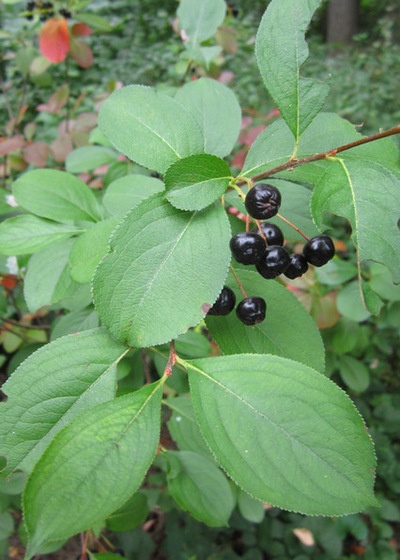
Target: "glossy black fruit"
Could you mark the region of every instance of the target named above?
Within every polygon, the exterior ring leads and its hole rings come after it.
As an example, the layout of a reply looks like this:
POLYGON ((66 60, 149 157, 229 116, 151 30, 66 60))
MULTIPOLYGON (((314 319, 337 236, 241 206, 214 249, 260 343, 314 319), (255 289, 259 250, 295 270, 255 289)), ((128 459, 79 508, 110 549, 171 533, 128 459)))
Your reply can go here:
POLYGON ((233 255, 238 262, 246 265, 255 264, 259 262, 263 256, 266 248, 266 245, 261 236, 254 232, 242 232, 233 236, 230 241, 230 248, 233 255))
POLYGON ((59 10, 59 14, 63 16, 66 19, 68 19, 72 17, 72 14, 68 9, 62 8, 59 10))
POLYGON ((248 212, 254 219, 267 219, 276 215, 281 204, 281 195, 278 189, 271 185, 262 183, 260 183, 251 188, 246 196, 245 201, 245 205, 248 212))
POLYGON ((332 259, 335 254, 335 248, 332 240, 329 236, 325 235, 320 235, 314 237, 307 242, 303 249, 303 254, 306 260, 311 264, 317 267, 322 266, 332 259))
POLYGON ((263 258, 256 266, 257 270, 264 278, 269 279, 275 278, 286 271, 290 263, 290 258, 288 252, 283 247, 274 245, 266 248, 263 258))
POLYGON ((249 326, 257 324, 261 322, 265 319, 266 311, 266 303, 264 299, 260 297, 249 297, 242 300, 238 305, 236 309, 236 314, 240 321, 249 326))
POLYGON ((301 254, 294 253, 290 255, 290 263, 288 267, 284 273, 286 277, 291 279, 295 279, 303 275, 308 269, 308 264, 304 256, 301 254))
POLYGON ((236 297, 233 291, 228 287, 224 286, 216 301, 210 309, 207 314, 209 315, 220 316, 228 315, 232 311, 235 306, 236 301, 236 297))
MULTIPOLYGON (((282 232, 280 228, 276 225, 270 222, 260 222, 260 226, 266 239, 267 245, 276 245, 283 246, 284 241, 284 237, 282 232)), ((253 232, 257 233, 261 236, 259 229, 257 227, 253 229, 253 232)))

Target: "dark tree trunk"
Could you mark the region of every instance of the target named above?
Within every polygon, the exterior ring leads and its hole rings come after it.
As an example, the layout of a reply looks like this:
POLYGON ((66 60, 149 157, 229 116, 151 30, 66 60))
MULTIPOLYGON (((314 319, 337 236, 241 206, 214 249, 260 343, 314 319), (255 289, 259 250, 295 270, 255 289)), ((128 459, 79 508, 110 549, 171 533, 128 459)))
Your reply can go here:
POLYGON ((358 29, 359 0, 330 0, 329 2, 327 14, 327 43, 338 43, 347 44, 351 43, 353 35, 357 33, 358 29))

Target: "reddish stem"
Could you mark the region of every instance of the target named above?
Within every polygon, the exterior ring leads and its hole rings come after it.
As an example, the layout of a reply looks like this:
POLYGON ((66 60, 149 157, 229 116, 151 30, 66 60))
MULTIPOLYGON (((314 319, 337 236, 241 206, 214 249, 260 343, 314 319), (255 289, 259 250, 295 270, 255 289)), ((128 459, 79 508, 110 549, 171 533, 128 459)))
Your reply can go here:
POLYGON ((291 222, 278 213, 277 216, 278 217, 288 225, 296 231, 308 241, 310 240, 310 237, 308 236, 301 230, 291 222))
MULTIPOLYGON (((251 177, 251 181, 255 182, 280 172, 283 171, 291 170, 301 165, 332 157, 339 153, 367 143, 394 135, 399 134, 400 132, 400 124, 388 130, 362 138, 356 141, 342 145, 334 149, 328 151, 298 159, 294 158, 280 165, 251 177)), ((247 183, 242 180, 236 183, 238 187, 247 183)))
POLYGON ((237 283, 239 288, 246 299, 248 297, 246 292, 243 287, 243 286, 236 273, 232 265, 230 265, 230 268, 233 275, 237 283))
POLYGON ((164 370, 164 375, 170 376, 172 373, 172 369, 176 362, 177 358, 174 341, 172 340, 170 343, 170 351, 168 360, 166 366, 164 370))

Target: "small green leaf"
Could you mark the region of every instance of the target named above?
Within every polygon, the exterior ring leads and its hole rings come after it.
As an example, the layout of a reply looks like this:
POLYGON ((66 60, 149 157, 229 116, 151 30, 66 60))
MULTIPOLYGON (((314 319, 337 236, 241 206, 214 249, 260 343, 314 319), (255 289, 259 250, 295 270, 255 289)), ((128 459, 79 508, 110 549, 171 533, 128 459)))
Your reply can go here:
MULTIPOLYGON (((207 316, 206 323, 212 335, 224 354, 250 353, 261 354, 273 354, 301 362, 323 373, 325 353, 320 333, 315 323, 305 310, 303 306, 289 290, 275 281, 266 281, 257 272, 241 269, 236 271, 244 290, 249 294, 255 294, 265 299, 267 306, 266 320, 253 327, 246 326, 238 320, 235 313, 221 317, 207 316)), ((244 298, 234 278, 230 273, 226 283, 235 293, 238 303, 244 298)))
POLYGON ((34 253, 48 246, 57 241, 68 238, 82 232, 82 229, 72 225, 66 225, 42 219, 32 215, 18 215, 7 219, 0 224, 0 252, 5 255, 21 255, 34 253))
POLYGON ((200 79, 188 82, 178 90, 175 99, 180 103, 193 115, 202 131, 204 139, 204 152, 222 157, 230 154, 237 140, 240 131, 241 121, 241 110, 235 94, 227 87, 213 79, 207 78, 200 79))
POLYGON ((109 239, 112 232, 120 220, 120 216, 116 216, 107 220, 97 223, 76 239, 71 251, 70 257, 71 277, 77 282, 84 284, 90 282, 93 276, 94 272, 102 257, 107 253, 109 246, 109 239))
POLYGON ((66 170, 71 173, 82 173, 91 171, 103 165, 110 164, 116 162, 118 158, 118 154, 112 149, 102 146, 82 146, 74 150, 68 155, 65 163, 66 165, 66 170))
POLYGON ((157 92, 148 86, 132 85, 114 91, 101 107, 99 115, 99 126, 114 147, 134 161, 145 167, 164 173, 170 165, 179 159, 195 153, 202 153, 204 143, 201 131, 194 118, 185 108, 171 97, 157 92))
POLYGON ((339 292, 336 301, 337 307, 342 316, 354 321, 361 322, 369 318, 371 314, 365 307, 359 284, 356 280, 345 285, 339 292))
POLYGON ((387 266, 382 265, 378 263, 373 263, 370 268, 370 280, 368 283, 369 287, 381 298, 386 301, 400 301, 400 286, 393 284, 390 272, 387 266))
POLYGON ((98 221, 101 217, 97 201, 92 191, 83 181, 73 175, 62 171, 46 169, 38 169, 27 172, 14 182, 12 189, 17 202, 24 208, 35 215, 62 223, 69 224, 75 221, 98 221))
POLYGON ((201 210, 209 205, 222 196, 227 189, 231 178, 231 174, 228 164, 223 160, 215 156, 207 154, 201 154, 188 157, 178 161, 170 166, 165 176, 165 184, 167 192, 166 197, 171 204, 177 208, 183 210, 201 210))
POLYGON ((213 36, 218 28, 222 23, 225 17, 226 11, 226 3, 222 0, 181 0, 177 12, 180 29, 183 29, 191 44, 198 45, 205 40, 213 36))
POLYGON ((194 409, 202 433, 219 464, 237 484, 254 497, 281 508, 300 512, 309 515, 343 515, 359 511, 377 503, 373 495, 374 471, 376 463, 373 446, 362 419, 347 395, 327 378, 303 364, 272 355, 238 355, 195 360, 187 363, 194 409))
POLYGON ((29 537, 27 557, 30 557, 39 552, 46 543, 69 537, 85 530, 102 521, 122 506, 139 487, 156 453, 160 429, 160 409, 163 383, 160 381, 112 401, 92 408, 80 415, 56 436, 39 461, 29 479, 23 497, 24 517, 29 537))
POLYGON ((30 258, 27 269, 24 282, 24 296, 29 309, 32 313, 44 306, 56 303, 65 297, 65 293, 72 281, 69 274, 68 258, 74 241, 73 239, 65 239, 54 243, 42 250, 37 252, 30 258))
POLYGON ((2 474, 8 474, 19 467, 29 473, 33 466, 57 432, 83 411, 99 403, 108 401, 114 397, 116 388, 116 364, 127 351, 125 347, 111 339, 104 329, 97 329, 61 338, 44 346, 33 354, 19 366, 2 388, 8 397, 7 401, 0 404, 0 430, 1 442, 0 455, 7 456, 7 464, 2 474))
POLYGON ((330 164, 314 189, 311 202, 311 208, 313 216, 318 226, 322 228, 324 212, 329 212, 343 217, 349 220, 352 228, 352 238, 357 248, 357 260, 359 268, 362 261, 370 260, 385 264, 391 271, 395 282, 400 282, 400 231, 398 226, 400 201, 400 182, 395 175, 380 165, 360 159, 344 160, 336 157, 330 164))
POLYGON ((255 50, 258 66, 262 77, 265 84, 297 142, 302 134, 322 108, 329 91, 329 86, 309 78, 300 77, 300 68, 309 55, 307 44, 304 38, 305 33, 314 12, 320 4, 320 0, 303 0, 295 2, 291 0, 273 0, 269 5, 262 19, 257 33, 255 50))
POLYGON ((231 488, 226 478, 212 460, 191 451, 183 451, 177 452, 169 451, 164 453, 168 463, 168 472, 167 476, 169 493, 183 510, 188 512, 196 519, 203 522, 212 527, 226 526, 235 504, 231 488))
POLYGON ((368 388, 370 381, 369 371, 365 364, 361 361, 349 355, 341 355, 338 361, 338 368, 341 377, 350 390, 360 393, 364 391, 368 388))
POLYGON ((252 523, 259 523, 264 519, 265 511, 263 505, 259 500, 256 500, 250 496, 245 492, 238 487, 238 495, 237 497, 238 507, 241 514, 246 520, 252 523))
POLYGON ((108 529, 114 532, 129 531, 141 525, 146 519, 149 513, 149 509, 147 499, 143 493, 137 492, 120 508, 107 518, 106 523, 108 529))
POLYGON ((112 215, 124 215, 129 210, 153 194, 163 191, 165 187, 162 181, 156 178, 138 174, 130 174, 113 181, 107 188, 103 198, 103 204, 107 211, 112 215))
POLYGON ((93 13, 86 13, 79 11, 79 22, 82 22, 96 30, 103 32, 108 32, 112 30, 112 27, 109 20, 98 15, 93 13))
POLYGON ((186 450, 202 454, 207 457, 211 457, 210 452, 202 437, 195 419, 191 399, 189 395, 182 395, 168 399, 163 403, 173 411, 171 417, 167 423, 169 432, 181 451, 186 450))
POLYGON ((229 244, 230 232, 228 220, 221 205, 212 206, 201 212, 183 212, 172 207, 161 194, 156 194, 140 203, 127 214, 110 239, 111 252, 106 255, 97 268, 93 281, 93 293, 95 305, 101 319, 115 337, 133 346, 143 347, 165 343, 199 323, 206 313, 206 304, 212 305, 220 291, 226 276, 230 258, 229 244), (193 289, 193 272, 197 289, 193 289))
POLYGON ((295 146, 295 141, 287 125, 283 119, 278 119, 267 127, 264 131, 259 134, 251 146, 244 163, 243 169, 241 174, 245 176, 253 176, 287 162, 292 156, 295 146))
POLYGON ((97 314, 92 307, 90 307, 85 309, 68 313, 56 319, 52 324, 51 338, 49 339, 52 341, 69 334, 73 334, 87 330, 93 329, 99 327, 99 319, 97 314))

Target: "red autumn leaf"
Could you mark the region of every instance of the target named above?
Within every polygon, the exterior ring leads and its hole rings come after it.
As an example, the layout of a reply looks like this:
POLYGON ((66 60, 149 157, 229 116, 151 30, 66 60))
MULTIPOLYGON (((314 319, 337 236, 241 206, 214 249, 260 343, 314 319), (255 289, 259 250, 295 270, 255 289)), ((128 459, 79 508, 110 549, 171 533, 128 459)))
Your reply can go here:
POLYGON ((63 18, 54 18, 47 21, 43 26, 40 34, 39 41, 40 49, 44 57, 54 63, 59 63, 65 59, 69 50, 70 40, 67 21, 63 18))
POLYGON ((0 282, 1 285, 8 290, 11 290, 15 288, 18 282, 18 278, 14 275, 10 274, 5 274, 7 275, 3 276, 0 282))
POLYGON ((10 153, 18 150, 25 145, 25 138, 21 135, 15 135, 8 138, 0 138, 0 157, 10 153))
POLYGON ((37 141, 31 143, 27 145, 24 151, 24 157, 26 162, 34 165, 37 167, 45 167, 48 158, 50 154, 50 147, 43 142, 37 141))
POLYGON ((92 33, 92 29, 84 23, 78 22, 71 27, 71 34, 75 36, 87 36, 91 34, 92 33))

